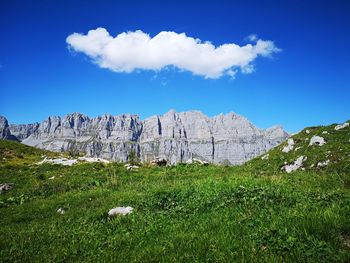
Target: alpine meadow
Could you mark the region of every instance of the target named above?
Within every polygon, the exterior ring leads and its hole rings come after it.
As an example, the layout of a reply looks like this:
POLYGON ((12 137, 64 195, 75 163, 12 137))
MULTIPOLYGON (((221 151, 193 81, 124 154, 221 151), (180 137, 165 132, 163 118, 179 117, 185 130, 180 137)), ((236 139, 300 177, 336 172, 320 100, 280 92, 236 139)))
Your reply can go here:
POLYGON ((2 0, 0 4, 0 25, 2 34, 0 52, 0 262, 165 262, 267 262, 350 262, 350 63, 350 2, 346 0, 291 0, 145 1, 75 0, 2 0))

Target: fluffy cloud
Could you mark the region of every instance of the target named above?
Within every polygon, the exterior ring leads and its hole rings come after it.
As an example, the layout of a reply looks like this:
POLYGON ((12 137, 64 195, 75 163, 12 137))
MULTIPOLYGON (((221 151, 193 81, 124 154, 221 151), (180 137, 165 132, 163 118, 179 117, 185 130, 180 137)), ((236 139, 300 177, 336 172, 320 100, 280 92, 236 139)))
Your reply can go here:
POLYGON ((238 70, 245 74, 253 73, 254 69, 253 62, 259 56, 266 57, 281 50, 276 47, 272 41, 268 41, 255 38, 251 38, 251 43, 241 46, 231 43, 221 45, 216 47, 209 42, 205 42, 188 36, 184 33, 179 34, 175 32, 167 31, 163 31, 152 38, 147 34, 139 30, 132 32, 124 32, 119 34, 115 37, 111 36, 105 28, 98 28, 90 31, 86 34, 74 33, 68 36, 66 40, 70 48, 77 52, 84 53, 102 68, 106 68, 116 72, 125 72, 130 73, 137 69, 144 70, 153 70, 158 71, 168 66, 173 66, 181 70, 189 71, 196 75, 204 76, 206 78, 218 78, 224 75, 234 76, 238 70))

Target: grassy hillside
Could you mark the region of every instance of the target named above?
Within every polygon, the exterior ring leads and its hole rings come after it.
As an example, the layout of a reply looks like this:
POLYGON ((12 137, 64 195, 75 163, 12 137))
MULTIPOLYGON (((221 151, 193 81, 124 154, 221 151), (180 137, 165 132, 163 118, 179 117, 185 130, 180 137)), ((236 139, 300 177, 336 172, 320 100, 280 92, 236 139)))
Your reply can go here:
POLYGON ((287 153, 282 153, 283 144, 269 152, 269 159, 262 160, 260 156, 245 165, 237 167, 188 165, 179 165, 172 167, 142 167, 137 171, 129 171, 121 164, 82 163, 70 166, 46 164, 38 165, 34 164, 50 153, 12 142, 0 141, 0 183, 14 183, 14 188, 0 195, 0 262, 54 262, 58 261, 119 262, 321 262, 350 262, 350 223, 349 128, 334 132, 334 126, 308 128, 309 134, 305 130, 293 137, 295 141, 294 149, 287 153), (288 174, 280 169, 285 162, 290 163, 302 154, 308 156, 301 169, 288 174), (133 206, 133 214, 108 219, 107 212, 115 206, 133 206), (322 146, 308 146, 311 136, 321 134, 327 142, 322 146), (330 163, 324 167, 310 166, 330 158, 330 163), (63 215, 56 212, 61 207, 66 211, 63 215), (325 128, 329 134, 322 134, 325 128))
POLYGON ((286 163, 289 164, 301 156, 306 156, 307 160, 303 164, 302 168, 306 171, 318 172, 328 174, 350 174, 350 125, 340 130, 335 130, 336 124, 327 126, 310 127, 306 128, 299 133, 291 137, 294 142, 294 147, 288 153, 281 151, 288 145, 287 141, 271 150, 265 155, 257 157, 244 165, 247 171, 268 175, 281 173, 281 169, 286 163), (311 139, 315 136, 321 137, 325 140, 325 144, 321 146, 317 145, 309 145, 311 139), (324 166, 318 166, 318 164, 328 160, 330 162, 324 166))

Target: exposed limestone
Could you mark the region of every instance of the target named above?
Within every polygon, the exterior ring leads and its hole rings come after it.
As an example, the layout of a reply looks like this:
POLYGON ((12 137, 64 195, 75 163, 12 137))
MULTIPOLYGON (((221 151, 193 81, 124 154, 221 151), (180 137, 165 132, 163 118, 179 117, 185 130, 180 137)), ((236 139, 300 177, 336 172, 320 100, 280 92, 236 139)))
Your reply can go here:
POLYGON ((187 164, 195 164, 206 165, 210 164, 208 162, 195 158, 193 158, 186 161, 187 164))
POLYGON ((78 157, 78 160, 81 161, 90 163, 97 162, 106 163, 110 163, 110 161, 105 159, 93 157, 78 157))
POLYGON ((151 161, 151 164, 159 166, 164 166, 168 163, 167 162, 165 158, 157 157, 155 159, 151 161))
POLYGON ((292 150, 293 150, 295 142, 294 142, 293 138, 289 138, 287 141, 287 145, 282 149, 282 152, 287 153, 292 150))
POLYGON ((310 141, 309 146, 316 145, 321 146, 325 144, 326 143, 323 137, 317 136, 313 136, 310 141))
POLYGON ((14 185, 13 183, 2 183, 4 184, 0 184, 0 194, 6 191, 8 191, 12 189, 14 185))
POLYGON ((307 160, 307 157, 305 156, 301 156, 297 158, 293 163, 288 165, 289 164, 287 164, 280 169, 283 170, 287 172, 288 173, 289 173, 293 172, 297 170, 301 167, 302 167, 303 162, 307 160))
POLYGON ((335 126, 335 130, 339 130, 344 128, 350 125, 349 124, 348 122, 343 123, 345 124, 340 124, 335 126))
POLYGON ((127 207, 116 207, 110 210, 109 209, 108 216, 111 217, 112 217, 120 215, 124 216, 128 214, 132 213, 133 209, 133 208, 129 206, 127 207))
POLYGON ((0 139, 13 140, 17 140, 17 138, 11 134, 9 127, 9 126, 8 122, 6 118, 2 116, 0 116, 0 139))
POLYGON ((136 165, 126 164, 123 166, 127 168, 126 169, 130 171, 134 170, 138 170, 139 166, 136 165))
POLYGON ((36 123, 32 124, 28 124, 12 125, 14 124, 9 125, 9 128, 12 135, 17 137, 17 139, 21 141, 27 138, 37 130, 39 126, 39 123, 36 123))
POLYGON ((59 158, 53 159, 49 159, 45 157, 44 160, 41 161, 37 163, 37 165, 41 165, 45 163, 56 164, 58 164, 66 166, 71 166, 76 163, 77 163, 77 160, 75 159, 59 158))
POLYGON ((64 213, 65 215, 65 210, 63 208, 59 208, 59 210, 58 208, 56 212, 63 215, 64 213))
POLYGON ((322 167, 327 166, 330 162, 330 160, 326 160, 322 162, 319 162, 317 163, 317 167, 322 167))
POLYGON ((260 158, 263 160, 268 160, 269 158, 269 154, 265 154, 267 155, 264 155, 260 158))
POLYGON ((71 151, 77 153, 84 153, 87 157, 91 157, 123 162, 127 162, 131 152, 135 152, 141 162, 150 162, 160 156, 170 164, 174 164, 195 158, 210 163, 222 163, 235 165, 243 163, 255 157, 264 153, 284 141, 289 136, 279 125, 265 130, 258 129, 244 117, 234 113, 223 114, 210 118, 198 111, 180 112, 170 111, 165 114, 153 116, 143 121, 136 115, 127 114, 116 116, 106 114, 95 119, 79 113, 73 113, 61 118, 53 116, 39 124, 27 125, 11 125, 11 129, 19 138, 23 138, 22 143, 32 146, 53 151, 71 151))

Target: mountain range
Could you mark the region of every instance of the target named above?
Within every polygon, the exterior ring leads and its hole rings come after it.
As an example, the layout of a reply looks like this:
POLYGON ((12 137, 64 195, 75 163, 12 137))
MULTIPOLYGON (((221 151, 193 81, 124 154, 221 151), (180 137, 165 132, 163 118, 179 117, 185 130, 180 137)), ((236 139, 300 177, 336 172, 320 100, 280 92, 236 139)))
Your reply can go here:
POLYGON ((154 115, 142 121, 138 115, 126 114, 115 116, 108 114, 92 118, 80 113, 74 113, 61 117, 52 115, 41 123, 25 124, 9 124, 5 117, 0 116, 0 138, 20 141, 24 144, 52 151, 72 151, 90 156, 99 157, 121 162, 128 161, 131 151, 135 153, 142 162, 149 162, 158 157, 166 159, 171 164, 186 162, 195 158, 211 163, 234 165, 240 164, 266 152, 286 140, 289 135, 281 126, 276 126, 266 129, 259 129, 244 117, 235 113, 221 114, 210 118, 199 111, 176 112, 172 110, 162 115, 154 115))

